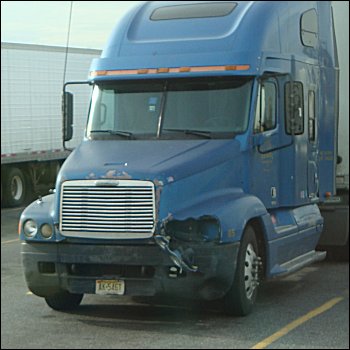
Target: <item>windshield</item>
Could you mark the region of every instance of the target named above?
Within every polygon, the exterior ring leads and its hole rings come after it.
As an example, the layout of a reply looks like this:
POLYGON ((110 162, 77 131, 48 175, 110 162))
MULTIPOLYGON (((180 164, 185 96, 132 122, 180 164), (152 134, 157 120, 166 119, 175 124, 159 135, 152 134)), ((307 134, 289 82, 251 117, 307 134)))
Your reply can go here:
POLYGON ((252 86, 252 78, 237 78, 186 79, 118 82, 99 84, 94 87, 87 131, 87 136, 91 139, 111 138, 132 139, 146 139, 211 138, 230 138, 237 134, 244 132, 247 128, 252 86))

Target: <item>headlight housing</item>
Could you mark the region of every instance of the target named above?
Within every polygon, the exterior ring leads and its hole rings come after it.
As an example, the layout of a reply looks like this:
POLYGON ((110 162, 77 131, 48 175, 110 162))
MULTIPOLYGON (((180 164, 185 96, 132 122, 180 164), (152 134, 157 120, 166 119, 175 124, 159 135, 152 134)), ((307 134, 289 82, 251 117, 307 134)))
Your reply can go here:
POLYGON ((217 241, 220 239, 220 235, 221 229, 219 220, 213 216, 203 216, 197 219, 191 218, 184 220, 177 220, 173 219, 165 224, 165 230, 167 234, 173 237, 182 241, 191 242, 206 242, 217 241))
POLYGON ((30 219, 26 221, 23 226, 23 230, 26 237, 31 238, 32 238, 36 235, 38 231, 38 227, 36 222, 33 220, 30 219))

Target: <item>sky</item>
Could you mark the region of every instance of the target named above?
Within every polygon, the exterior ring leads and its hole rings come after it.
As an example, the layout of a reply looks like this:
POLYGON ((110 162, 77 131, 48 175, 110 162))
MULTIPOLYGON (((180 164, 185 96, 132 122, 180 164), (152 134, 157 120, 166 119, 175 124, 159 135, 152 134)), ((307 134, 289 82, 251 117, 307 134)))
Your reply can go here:
POLYGON ((61 46, 66 46, 70 9, 71 3, 73 3, 69 46, 74 47, 98 49, 103 49, 106 42, 117 20, 131 7, 139 1, 24 1, 1 1, 1 42, 8 42, 61 46))
MULTIPOLYGON (((75 47, 99 49, 103 49, 115 24, 122 15, 131 7, 140 1, 1 1, 1 42, 7 42, 24 43, 48 45, 61 46, 66 46, 70 9, 71 3, 73 3, 69 46, 75 47)), ((333 3, 337 5, 343 1, 334 1, 333 3)))

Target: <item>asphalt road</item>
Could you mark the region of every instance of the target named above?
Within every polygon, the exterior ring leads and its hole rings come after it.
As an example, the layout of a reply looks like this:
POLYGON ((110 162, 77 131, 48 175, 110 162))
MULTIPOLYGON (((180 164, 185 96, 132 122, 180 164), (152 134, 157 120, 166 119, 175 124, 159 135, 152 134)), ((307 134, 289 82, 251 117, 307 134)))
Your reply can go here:
POLYGON ((290 276, 266 283, 261 287, 256 307, 252 315, 242 318, 224 316, 220 303, 190 304, 184 301, 150 299, 136 301, 130 298, 100 297, 93 295, 85 296, 80 308, 76 311, 68 313, 56 312, 47 307, 44 300, 29 293, 26 287, 21 266, 20 245, 17 235, 17 224, 20 210, 6 209, 1 211, 1 348, 67 348, 122 348, 229 348, 234 349, 255 348, 304 349, 349 349, 349 263, 333 263, 326 261, 309 266, 290 276))

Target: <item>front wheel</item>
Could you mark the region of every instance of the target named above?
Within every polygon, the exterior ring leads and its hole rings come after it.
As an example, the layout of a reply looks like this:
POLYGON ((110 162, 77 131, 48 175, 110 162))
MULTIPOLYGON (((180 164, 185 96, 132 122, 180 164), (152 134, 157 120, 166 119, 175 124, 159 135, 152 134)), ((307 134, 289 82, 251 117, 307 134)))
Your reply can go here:
POLYGON ((48 305, 49 306, 53 309, 59 311, 66 311, 76 309, 80 304, 82 300, 83 296, 83 294, 74 294, 64 291, 61 292, 50 296, 45 297, 45 300, 48 305))
POLYGON ((244 316, 249 314, 252 310, 257 296, 258 278, 258 273, 260 261, 261 260, 258 256, 258 246, 255 232, 251 226, 247 226, 244 232, 238 255, 237 264, 233 283, 224 300, 226 308, 225 308, 228 314, 236 316, 244 316))

